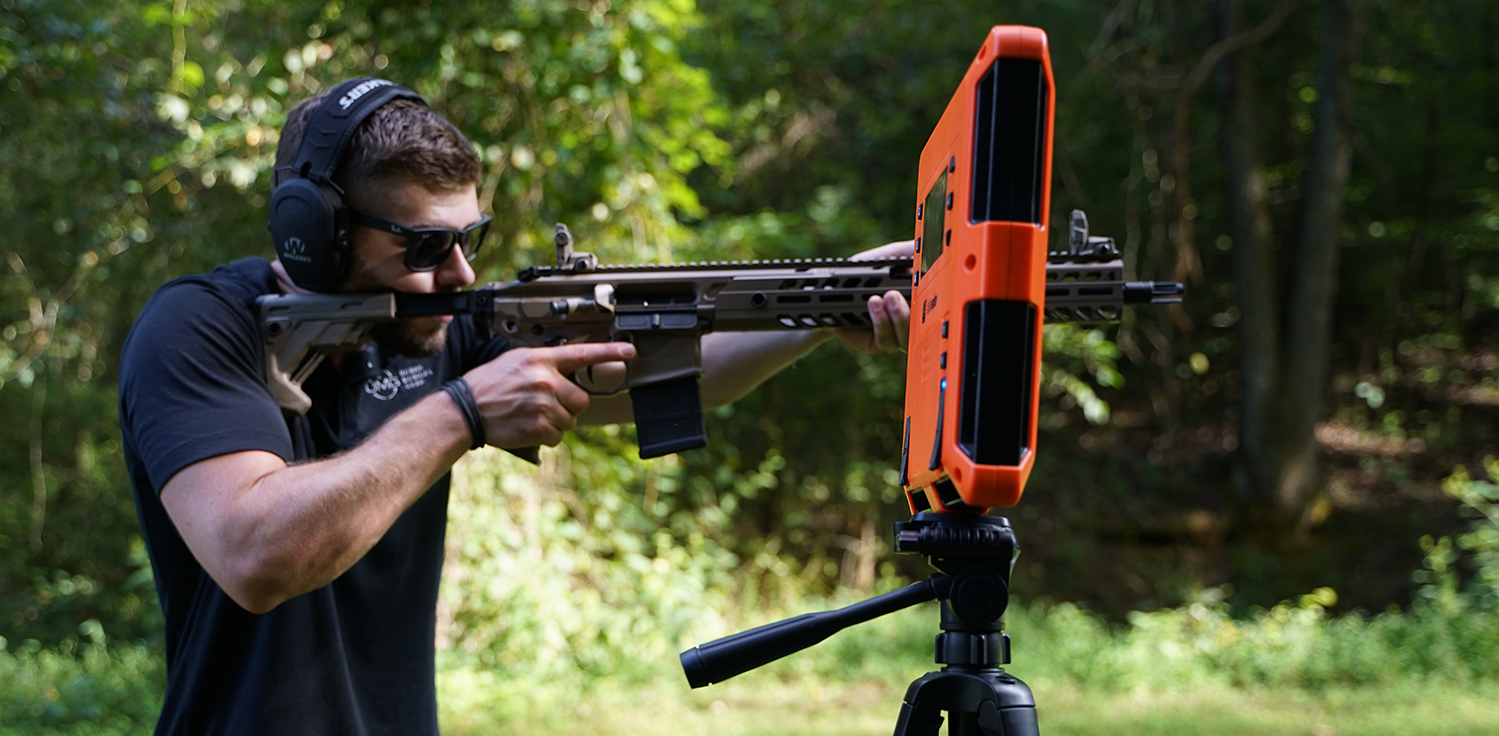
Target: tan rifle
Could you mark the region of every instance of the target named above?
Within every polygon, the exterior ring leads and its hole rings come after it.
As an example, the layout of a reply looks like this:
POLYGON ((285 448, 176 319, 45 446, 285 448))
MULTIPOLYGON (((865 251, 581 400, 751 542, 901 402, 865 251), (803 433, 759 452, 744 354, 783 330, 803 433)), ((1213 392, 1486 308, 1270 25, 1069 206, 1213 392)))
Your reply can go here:
MULTIPOLYGON (((312 404, 301 386, 332 349, 363 344, 377 321, 440 314, 471 314, 479 327, 517 347, 553 346, 581 342, 629 341, 638 349, 621 382, 602 388, 583 375, 574 378, 593 394, 631 393, 641 457, 653 457, 706 445, 698 383, 702 373, 700 339, 704 333, 870 328, 867 298, 894 290, 910 299, 911 259, 852 260, 835 258, 652 265, 600 265, 592 254, 574 251, 571 232, 561 223, 556 229, 557 266, 525 268, 514 281, 492 283, 472 291, 432 294, 330 294, 268 295, 259 298, 268 385, 281 408, 302 415, 312 404)), ((1164 301, 1152 282, 1124 283, 1122 262, 1111 248, 1096 248, 1088 252, 1055 254, 1056 264, 1048 267, 1048 322, 1113 320, 1127 301, 1164 301)))

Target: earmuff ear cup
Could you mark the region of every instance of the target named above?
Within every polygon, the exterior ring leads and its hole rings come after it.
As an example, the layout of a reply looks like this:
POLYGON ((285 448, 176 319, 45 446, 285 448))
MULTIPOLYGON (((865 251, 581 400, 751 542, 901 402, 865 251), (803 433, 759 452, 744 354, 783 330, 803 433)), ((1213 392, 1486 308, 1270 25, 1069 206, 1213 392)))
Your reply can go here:
POLYGON ((300 287, 316 292, 332 291, 344 278, 348 263, 349 240, 345 212, 337 192, 306 179, 292 179, 276 187, 271 198, 269 225, 276 254, 292 281, 300 287))
POLYGON ((331 181, 348 141, 363 120, 392 99, 409 99, 425 105, 425 101, 413 91, 379 78, 354 78, 334 86, 307 119, 294 165, 276 168, 278 179, 283 172, 291 177, 274 187, 270 208, 269 225, 276 253, 291 280, 299 287, 316 292, 334 291, 345 278, 352 257, 347 212, 340 189, 331 181))

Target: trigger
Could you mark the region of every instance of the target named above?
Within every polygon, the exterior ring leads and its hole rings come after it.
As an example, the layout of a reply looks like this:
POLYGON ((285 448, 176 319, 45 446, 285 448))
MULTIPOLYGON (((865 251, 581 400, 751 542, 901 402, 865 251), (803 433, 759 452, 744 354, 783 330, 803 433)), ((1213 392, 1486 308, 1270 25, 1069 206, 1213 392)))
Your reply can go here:
POLYGON ((573 383, 583 389, 592 396, 607 395, 606 392, 602 392, 598 390, 598 383, 594 373, 594 369, 592 365, 587 367, 570 375, 569 378, 573 383))

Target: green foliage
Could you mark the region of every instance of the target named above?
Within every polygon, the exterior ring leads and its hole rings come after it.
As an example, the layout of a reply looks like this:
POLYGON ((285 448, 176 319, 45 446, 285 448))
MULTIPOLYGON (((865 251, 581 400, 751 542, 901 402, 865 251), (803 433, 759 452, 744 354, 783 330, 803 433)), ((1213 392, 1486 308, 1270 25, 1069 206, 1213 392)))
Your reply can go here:
POLYGON ((1283 603, 1243 619, 1233 619, 1226 604, 1193 604, 1181 608, 1131 614, 1128 627, 1114 628, 1070 604, 1032 608, 1011 619, 1012 634, 1030 651, 1047 653, 1034 659, 1017 656, 1016 673, 1065 678, 1091 690, 1232 688, 1323 689, 1337 687, 1392 686, 1408 680, 1459 685, 1498 677, 1499 636, 1495 632, 1496 610, 1473 604, 1456 608, 1422 605, 1407 612, 1391 611, 1372 616, 1354 613, 1331 617, 1326 610, 1338 600, 1334 591, 1323 587, 1293 603, 1283 603))
POLYGON ((1414 573, 1413 577, 1420 587, 1419 596, 1433 605, 1455 610, 1473 607, 1492 609, 1499 605, 1499 487, 1494 481, 1499 478, 1499 462, 1490 456, 1482 463, 1487 479, 1472 479, 1464 467, 1459 466, 1443 481, 1442 490, 1461 503, 1462 509, 1471 520, 1467 531, 1453 538, 1446 536, 1437 539, 1428 534, 1421 539, 1421 545, 1426 554, 1424 568, 1414 573), (1466 586, 1460 589, 1460 560, 1466 563, 1470 571, 1466 586), (1465 561, 1459 549, 1468 552, 1465 561))
MULTIPOLYGON (((455 477, 439 637, 459 660, 521 679, 585 686, 602 678, 642 682, 659 675, 659 662, 670 662, 672 649, 719 636, 797 608, 826 594, 831 553, 804 535, 794 540, 740 536, 750 525, 735 520, 781 482, 786 463, 777 454, 743 470, 722 469, 717 486, 697 476, 688 463, 635 460, 626 433, 607 426, 547 453, 544 465, 538 470, 493 452, 463 462, 455 477)), ((854 467, 843 481, 850 488, 889 486, 887 478, 870 479, 868 468, 854 467)), ((860 595, 860 591, 844 589, 840 596, 860 595)))
MULTIPOLYGON (((783 2, 660 0, 385 3, 362 0, 0 0, 0 216, 9 226, 0 288, 0 512, 0 683, 0 729, 139 730, 159 689, 160 666, 140 644, 77 645, 82 626, 118 642, 155 641, 161 629, 119 451, 113 361, 138 309, 160 282, 237 257, 268 254, 263 212, 278 129, 290 105, 337 79, 371 73, 409 84, 471 136, 485 166, 480 196, 499 236, 477 264, 484 279, 550 260, 551 223, 568 221, 584 246, 611 262, 842 255, 911 235, 914 162, 988 24, 1022 22, 1047 29, 1058 83, 1054 224, 1074 206, 1087 208, 1097 233, 1115 235, 1139 278, 1164 278, 1176 268, 1170 118, 1181 78, 1216 36, 1208 3, 783 2)), ((1372 0, 1356 72, 1359 138, 1345 221, 1329 412, 1352 439, 1337 450, 1329 496, 1372 515, 1433 532, 1409 612, 1333 616, 1325 593, 1235 619, 1218 600, 1108 621, 1066 603, 1015 611, 1020 672, 1117 693, 1149 683, 1320 689, 1394 682, 1403 672, 1455 684, 1492 676, 1496 554, 1493 482, 1455 474, 1446 487, 1480 517, 1460 534, 1405 510, 1450 467, 1493 451, 1499 392, 1492 325, 1499 303, 1499 158, 1493 147, 1497 5, 1446 0, 1420 4, 1372 0)), ((907 511, 896 483, 904 362, 825 348, 741 402, 708 416, 712 447, 651 463, 636 461, 629 428, 580 431, 539 475, 511 461, 470 462, 455 487, 451 559, 441 618, 448 685, 519 708, 534 681, 555 682, 554 704, 579 685, 672 679, 676 649, 770 619, 877 591, 921 565, 889 558, 885 530, 907 511)), ((1195 249, 1203 264, 1181 312, 1131 315, 1119 330, 1047 329, 1041 462, 1021 514, 1046 540, 1021 563, 1106 570, 1087 579, 1119 590, 1079 592, 1066 575, 1027 574, 1025 585, 1115 600, 1112 611, 1181 599, 1113 573, 1153 554, 1195 590, 1220 582, 1217 561, 1238 538, 1159 532, 1160 520, 1218 512, 1234 493, 1225 466, 1237 396, 1237 303, 1223 212, 1215 94, 1207 86, 1190 102, 1195 249), (1097 436, 1119 449, 1090 452, 1097 436)), ((1320 25, 1306 3, 1281 32, 1252 49, 1274 225, 1282 233, 1298 218, 1320 25)), ((773 671, 781 678, 906 678, 927 665, 931 616, 913 613, 839 637, 773 671)), ((1320 563, 1311 583, 1287 582, 1292 561, 1275 559, 1253 568, 1296 592, 1320 587, 1341 561, 1320 563)), ((1248 15, 1261 18, 1272 2, 1246 2, 1248 15)), ((1379 603, 1402 600, 1403 579, 1379 603)))
POLYGON ((470 134, 486 167, 480 196, 496 218, 500 244, 478 265, 495 278, 550 257, 550 223, 562 219, 609 260, 671 260, 671 243, 689 239, 676 215, 702 214, 688 171, 733 165, 712 127, 722 116, 705 73, 682 62, 674 45, 702 22, 689 2, 646 0, 595 7, 560 2, 408 9, 379 3, 200 0, 170 4, 8 1, 0 5, 0 127, 0 214, 15 225, 3 253, 11 275, 0 281, 0 412, 11 418, 0 430, 5 446, 19 449, 0 458, 0 584, 0 624, 8 634, 57 642, 84 620, 97 618, 118 638, 152 637, 158 628, 153 597, 131 552, 136 524, 118 441, 113 363, 133 317, 156 286, 173 277, 245 255, 267 255, 263 207, 279 127, 289 106, 333 80, 363 74, 391 76, 414 88, 470 134))
POLYGON ((100 622, 89 621, 82 632, 83 643, 70 637, 54 648, 43 648, 36 640, 10 644, 9 651, 0 637, 0 734, 48 734, 63 735, 144 733, 152 728, 157 718, 165 683, 164 665, 159 652, 140 645, 106 645, 100 622))
MULTIPOLYGON (((90 618, 105 622, 113 636, 146 636, 150 631, 151 590, 123 584, 132 572, 129 549, 136 522, 119 455, 111 362, 134 311, 117 309, 155 288, 141 272, 155 255, 147 245, 163 230, 140 183, 152 150, 171 143, 172 136, 143 99, 144 91, 164 80, 142 51, 152 43, 139 18, 143 3, 6 2, 0 20, 0 162, 0 218, 11 224, 3 255, 8 273, 0 284, 0 412, 9 419, 0 428, 0 442, 12 450, 0 456, 0 631, 56 642, 90 618)), ((191 224, 180 218, 164 228, 170 232, 191 224)))
MULTIPOLYGON (((694 697, 681 684, 675 653, 710 639, 790 615, 847 605, 865 594, 845 588, 829 596, 812 591, 794 554, 766 548, 751 560, 734 554, 712 541, 723 508, 687 502, 674 472, 599 449, 628 439, 602 430, 595 441, 548 452, 539 470, 491 452, 460 464, 454 483, 447 569, 439 612, 440 685, 446 723, 466 731, 564 732, 581 703, 660 701, 669 710, 694 697)), ((1098 699, 1133 693, 1208 693, 1247 690, 1289 697, 1345 698, 1344 692, 1383 692, 1417 682, 1429 691, 1449 692, 1499 681, 1499 628, 1492 598, 1457 590, 1404 612, 1330 615, 1338 595, 1326 588, 1238 619, 1212 590, 1199 604, 1132 614, 1126 624, 1112 623, 1071 603, 1015 605, 1006 619, 1016 647, 1012 670, 1032 684, 1042 702, 1077 691, 1098 699)), ((91 620, 73 637, 50 649, 33 640, 0 651, 0 713, 8 726, 32 733, 131 732, 149 724, 161 687, 160 653, 137 645, 105 646, 103 628, 91 620)), ((841 632, 823 644, 735 680, 796 697, 868 681, 894 697, 903 683, 932 668, 930 643, 937 630, 937 611, 929 603, 841 632)), ((744 474, 754 483, 773 482, 774 467, 744 474)), ((903 581, 885 575, 872 592, 892 589, 903 581)))
POLYGON ((627 489, 638 481, 660 488, 672 480, 639 461, 581 463, 571 447, 548 456, 548 465, 538 472, 513 459, 466 462, 454 485, 450 554, 441 609, 445 614, 440 636, 479 665, 523 680, 567 683, 578 688, 597 678, 628 676, 633 663, 661 660, 685 632, 700 627, 715 604, 721 604, 737 559, 714 543, 709 535, 684 523, 684 538, 679 541, 627 489), (593 491, 573 482, 567 467, 577 467, 591 479, 615 481, 591 486, 593 491))
MULTIPOLYGON (((278 128, 290 106, 334 80, 361 74, 385 75, 410 85, 470 135, 484 163, 481 202, 495 217, 498 243, 476 265, 490 279, 550 258, 549 225, 567 220, 586 246, 611 262, 844 255, 908 233, 906 171, 973 45, 944 31, 973 8, 926 9, 885 2, 881 24, 812 4, 787 17, 751 4, 632 0, 604 5, 535 0, 499 5, 404 6, 343 0, 60 3, 6 0, 0 72, 0 213, 17 228, 4 252, 13 276, 0 281, 0 411, 16 419, 0 429, 5 445, 24 450, 1 456, 0 545, 0 617, 15 635, 57 642, 84 620, 97 619, 117 638, 151 638, 157 618, 139 560, 131 557, 135 526, 114 423, 114 358, 135 314, 156 285, 242 255, 266 254, 263 209, 278 128), (847 43, 799 42, 845 36, 847 43)), ((712 543, 749 561, 767 549, 790 550, 800 576, 826 591, 839 579, 868 590, 877 574, 885 524, 902 514, 901 496, 892 486, 904 368, 899 360, 827 352, 744 403, 709 418, 721 446, 686 457, 662 481, 681 502, 652 519, 670 519, 672 538, 685 545, 693 525, 712 543), (828 431, 823 417, 840 417, 838 431, 828 431)), ((1118 386, 1109 344, 1093 332, 1053 331, 1070 352, 1046 373, 1053 388, 1100 422, 1108 406, 1081 375, 1118 386)), ((771 588, 777 565, 768 563, 757 572, 771 588)))
MULTIPOLYGON (((1337 596, 1331 589, 1318 589, 1298 599, 1236 619, 1220 601, 1132 615, 1127 624, 1115 624, 1070 603, 1015 606, 1006 617, 1016 660, 1007 669, 1026 680, 1035 691, 1046 725, 1069 707, 1067 703, 1129 700, 1138 719, 1170 718, 1178 698, 1206 698, 1238 703, 1261 696, 1282 705, 1306 702, 1338 711, 1344 702, 1394 700, 1364 715, 1373 727, 1398 721, 1413 701, 1458 700, 1456 693, 1491 691, 1499 675, 1499 642, 1493 609, 1420 606, 1408 612, 1330 615, 1337 596)), ((931 643, 937 631, 937 611, 928 603, 842 632, 813 648, 704 691, 687 691, 673 654, 722 631, 674 642, 669 623, 656 622, 635 635, 657 639, 650 657, 616 659, 619 669, 597 672, 578 686, 571 680, 530 679, 510 668, 497 669, 465 659, 448 659, 441 680, 446 724, 460 731, 565 732, 580 719, 609 718, 610 706, 628 712, 643 700, 652 714, 679 711, 687 703, 722 714, 725 700, 744 721, 775 720, 770 714, 795 702, 847 706, 848 688, 873 688, 880 694, 859 707, 884 708, 883 717, 893 719, 902 687, 923 672, 933 669, 931 643)), ((766 622, 760 611, 722 609, 728 631, 766 622)), ((771 618, 843 605, 853 600, 845 594, 829 599, 809 599, 771 618)), ((1182 733, 1216 732, 1213 713, 1196 713, 1183 717, 1182 733)), ((1453 733, 1480 733, 1495 722, 1493 712, 1451 716, 1478 729, 1459 728, 1453 733)))
POLYGON ((1095 382, 1099 387, 1122 388, 1124 381, 1116 364, 1120 356, 1117 345, 1105 338, 1101 329, 1084 329, 1071 325, 1055 325, 1046 328, 1043 334, 1043 346, 1046 357, 1043 363, 1044 389, 1050 397, 1060 397, 1059 412, 1048 411, 1052 416, 1042 418, 1054 425, 1065 419, 1064 413, 1075 406, 1081 410, 1085 419, 1092 424, 1106 424, 1109 418, 1109 405, 1094 389, 1095 382), (1086 380, 1079 375, 1091 377, 1092 381, 1086 380))
MULTIPOLYGON (((558 688, 590 688, 604 682, 643 687, 660 678, 676 678, 674 653, 710 639, 790 615, 842 606, 864 596, 854 589, 816 594, 798 554, 765 545, 753 556, 741 556, 713 542, 728 513, 693 497, 672 471, 638 461, 594 456, 607 441, 565 446, 536 471, 510 458, 466 461, 455 484, 452 549, 443 610, 452 667, 496 672, 497 679, 555 683, 558 688)), ((1318 691, 1342 687, 1391 687, 1411 679, 1454 686, 1499 680, 1499 608, 1488 590, 1448 588, 1408 610, 1332 615, 1339 595, 1323 587, 1297 599, 1235 618, 1221 591, 1209 590, 1185 607, 1131 613, 1126 624, 1112 623, 1069 602, 1014 607, 1006 619, 1016 643, 1015 672, 1028 679, 1068 682, 1092 692, 1185 691, 1200 688, 1263 688, 1318 691)), ((899 681, 930 665, 930 638, 936 631, 936 610, 928 605, 848 630, 814 649, 765 668, 762 678, 899 681)), ((764 469, 744 475, 749 483, 774 482, 764 469)), ((900 579, 885 575, 871 592, 893 589, 900 579)))

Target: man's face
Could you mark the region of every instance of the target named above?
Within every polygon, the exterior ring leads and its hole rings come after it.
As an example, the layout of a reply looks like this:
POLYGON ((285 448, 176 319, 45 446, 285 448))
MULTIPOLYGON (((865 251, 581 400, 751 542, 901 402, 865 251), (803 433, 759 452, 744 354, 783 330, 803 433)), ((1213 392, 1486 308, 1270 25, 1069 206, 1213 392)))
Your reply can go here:
MULTIPOLYGON (((455 247, 437 269, 427 272, 412 272, 405 265, 406 239, 386 231, 356 226, 352 232, 352 255, 350 273, 340 288, 342 292, 369 293, 392 291, 414 293, 433 293, 459 290, 474 283, 475 275, 461 248, 455 247)), ((475 187, 471 185, 456 189, 431 189, 416 183, 383 185, 377 204, 361 209, 407 228, 440 227, 463 230, 481 219, 475 187)), ((437 354, 444 345, 451 316, 432 316, 378 322, 372 333, 373 339, 383 348, 408 357, 424 357, 437 354)))

